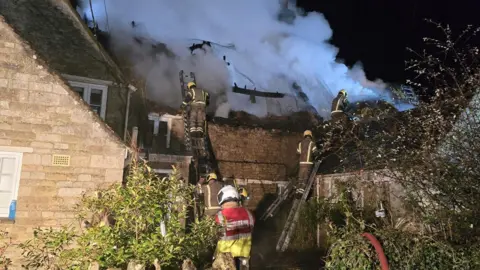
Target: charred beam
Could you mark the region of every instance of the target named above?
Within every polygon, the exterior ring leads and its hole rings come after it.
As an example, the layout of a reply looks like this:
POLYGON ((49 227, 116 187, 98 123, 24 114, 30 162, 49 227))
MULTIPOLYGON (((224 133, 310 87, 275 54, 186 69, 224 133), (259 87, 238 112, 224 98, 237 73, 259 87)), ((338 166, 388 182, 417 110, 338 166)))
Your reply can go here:
POLYGON ((273 98, 282 98, 286 95, 285 94, 276 92, 266 92, 258 91, 255 89, 247 89, 246 87, 244 88, 240 88, 235 84, 232 89, 233 92, 236 93, 248 95, 253 96, 273 98))

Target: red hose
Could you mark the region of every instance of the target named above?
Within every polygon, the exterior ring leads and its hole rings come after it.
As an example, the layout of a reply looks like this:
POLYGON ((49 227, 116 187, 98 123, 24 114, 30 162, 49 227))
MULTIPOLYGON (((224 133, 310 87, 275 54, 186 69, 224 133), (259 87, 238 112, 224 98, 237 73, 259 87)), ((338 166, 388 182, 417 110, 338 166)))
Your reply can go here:
POLYGON ((378 256, 380 263, 380 265, 382 270, 388 270, 389 268, 387 259, 385 255, 382 247, 380 243, 376 238, 375 236, 369 233, 363 233, 362 236, 368 239, 374 247, 378 256))

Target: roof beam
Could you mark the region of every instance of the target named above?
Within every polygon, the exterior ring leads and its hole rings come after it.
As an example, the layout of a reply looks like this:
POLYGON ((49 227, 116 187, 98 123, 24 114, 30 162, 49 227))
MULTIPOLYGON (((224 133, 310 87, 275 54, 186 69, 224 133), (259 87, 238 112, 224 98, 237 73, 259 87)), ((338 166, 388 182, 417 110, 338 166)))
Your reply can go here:
POLYGON ((282 98, 286 95, 285 94, 277 92, 266 92, 258 91, 255 89, 247 89, 246 87, 244 88, 239 88, 235 83, 232 89, 234 93, 245 94, 245 95, 262 97, 275 98, 282 98))

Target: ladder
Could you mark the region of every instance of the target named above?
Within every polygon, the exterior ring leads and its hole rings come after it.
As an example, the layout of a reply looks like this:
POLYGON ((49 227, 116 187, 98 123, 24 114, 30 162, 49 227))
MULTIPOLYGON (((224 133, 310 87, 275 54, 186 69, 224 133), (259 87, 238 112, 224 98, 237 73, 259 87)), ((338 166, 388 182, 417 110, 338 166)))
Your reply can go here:
MULTIPOLYGON (((189 120, 189 107, 182 112, 183 116, 185 137, 185 143, 187 151, 191 151, 194 159, 196 170, 198 175, 205 175, 211 172, 210 158, 211 158, 210 152, 208 150, 208 134, 207 125, 205 122, 204 136, 201 138, 197 138, 191 137, 190 133, 189 120)), ((182 69, 179 73, 179 75, 182 97, 184 99, 188 90, 188 82, 196 82, 195 72, 185 73, 182 69)))
MULTIPOLYGON (((182 97, 182 101, 185 97, 187 92, 188 91, 187 86, 189 82, 196 82, 195 74, 191 71, 188 76, 182 69, 179 73, 180 84, 182 97)), ((185 145, 188 152, 192 151, 192 146, 191 137, 189 131, 189 125, 188 112, 189 108, 186 108, 182 113, 184 123, 185 145)))
POLYGON ((301 198, 302 199, 295 199, 292 207, 289 213, 285 226, 279 239, 276 246, 276 250, 279 252, 283 252, 287 249, 290 242, 292 233, 295 229, 299 216, 301 207, 306 200, 313 184, 315 179, 316 173, 320 165, 321 161, 316 161, 313 168, 311 172, 307 183, 306 188, 301 198))
POLYGON ((285 189, 274 201, 267 209, 264 214, 260 217, 260 220, 264 221, 269 218, 273 216, 278 208, 290 195, 293 189, 293 185, 290 181, 285 188, 285 189))

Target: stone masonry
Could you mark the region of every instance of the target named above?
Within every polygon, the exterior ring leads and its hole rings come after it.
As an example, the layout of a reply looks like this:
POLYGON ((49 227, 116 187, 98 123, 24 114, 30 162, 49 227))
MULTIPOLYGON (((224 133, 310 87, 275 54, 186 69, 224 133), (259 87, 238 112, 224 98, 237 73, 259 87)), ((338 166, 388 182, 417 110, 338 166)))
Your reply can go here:
MULTIPOLYGON (((17 203, 16 219, 14 223, 8 220, 0 220, 0 228, 8 230, 15 244, 32 237, 31 231, 35 227, 44 227, 71 224, 77 225, 73 218, 75 214, 72 209, 83 193, 117 182, 121 182, 126 148, 114 134, 55 73, 49 70, 48 63, 42 62, 36 55, 13 31, 0 16, 0 151, 16 149, 23 153, 23 158, 17 203), (70 166, 62 167, 51 166, 53 154, 69 155, 71 157, 70 166)), ((12 255, 18 254, 18 250, 12 250, 12 255)))

